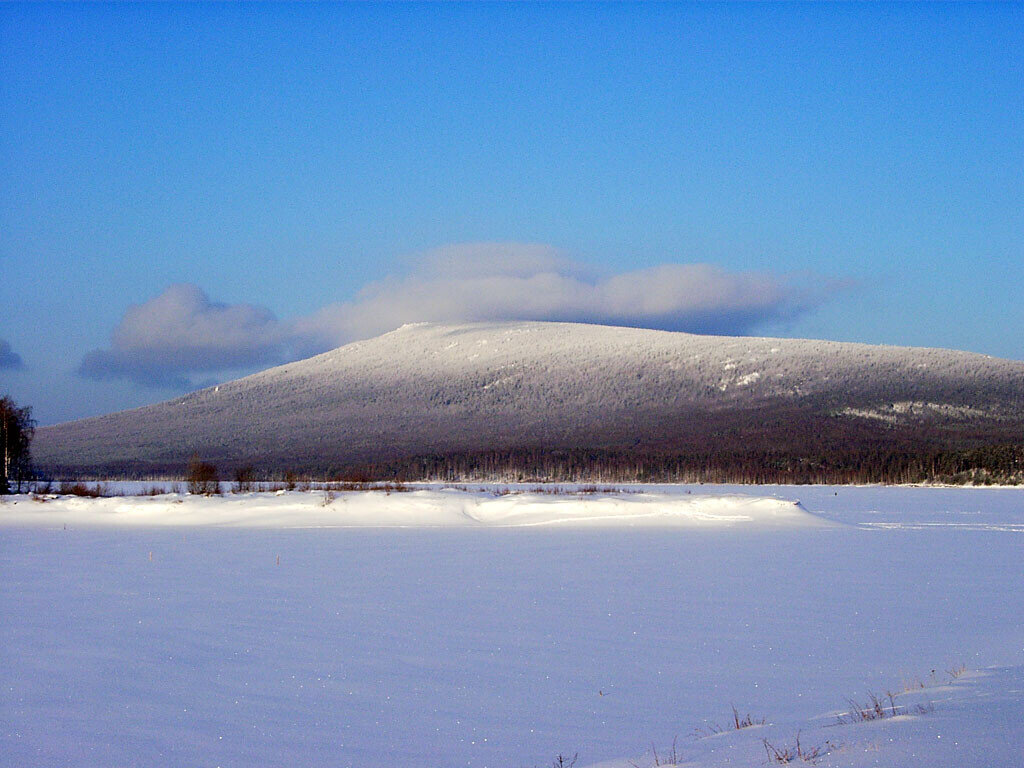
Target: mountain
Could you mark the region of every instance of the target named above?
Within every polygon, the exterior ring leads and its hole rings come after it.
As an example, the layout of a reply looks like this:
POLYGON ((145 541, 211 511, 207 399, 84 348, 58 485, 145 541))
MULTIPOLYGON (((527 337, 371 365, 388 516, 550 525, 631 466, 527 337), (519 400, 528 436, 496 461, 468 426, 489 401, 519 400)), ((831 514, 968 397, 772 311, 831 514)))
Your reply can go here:
POLYGON ((633 465, 635 477, 680 477, 702 467, 741 470, 743 477, 780 478, 807 479, 812 471, 830 472, 896 461, 934 462, 949 454, 1024 442, 1024 363, 957 351, 806 340, 715 336, 555 322, 506 322, 457 325, 417 324, 155 405, 38 429, 33 449, 37 465, 52 472, 79 474, 181 472, 193 452, 225 469, 249 464, 260 470, 371 471, 410 476, 432 473, 462 474, 516 467, 530 474, 558 472, 580 476, 633 465))

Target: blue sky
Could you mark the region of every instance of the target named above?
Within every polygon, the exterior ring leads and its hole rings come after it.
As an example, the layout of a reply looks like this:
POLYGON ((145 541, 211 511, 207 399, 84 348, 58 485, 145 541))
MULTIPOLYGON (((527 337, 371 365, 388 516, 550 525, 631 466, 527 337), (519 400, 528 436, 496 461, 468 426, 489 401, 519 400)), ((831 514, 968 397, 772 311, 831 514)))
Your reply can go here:
POLYGON ((4 5, 0 17, 0 386, 47 423, 133 407, 418 319, 465 320, 520 316, 709 331, 950 347, 1024 360, 1024 5, 768 5, 13 5, 4 5))

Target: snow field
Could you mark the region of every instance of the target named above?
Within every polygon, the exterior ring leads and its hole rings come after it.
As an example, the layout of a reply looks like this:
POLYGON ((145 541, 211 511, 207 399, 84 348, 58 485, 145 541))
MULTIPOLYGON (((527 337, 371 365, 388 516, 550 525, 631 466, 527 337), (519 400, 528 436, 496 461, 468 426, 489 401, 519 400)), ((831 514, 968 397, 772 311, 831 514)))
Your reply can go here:
MULTIPOLYGON (((0 766, 260 766, 546 767, 557 754, 580 756, 577 766, 648 767, 676 741, 680 757, 692 766, 768 766, 762 738, 778 747, 838 745, 818 766, 1012 766, 1023 751, 1024 649, 1022 570, 1024 493, 1017 489, 745 488, 757 498, 801 499, 799 523, 683 526, 502 525, 473 523, 438 527, 290 528, 210 523, 211 510, 194 510, 203 525, 79 524, 67 507, 59 517, 0 525, 0 766), (850 697, 860 701, 917 678, 929 685, 897 701, 935 707, 873 722, 835 726, 850 697), (767 721, 763 726, 708 737, 709 728, 730 722, 733 707, 767 721), (971 671, 947 685, 944 671, 963 664, 971 671)), ((735 496, 737 488, 646 488, 663 494, 735 496)), ((385 502, 413 498, 412 494, 375 495, 385 502)), ((222 521, 228 500, 210 500, 222 521)), ((0 504, 0 516, 23 506, 0 504)))

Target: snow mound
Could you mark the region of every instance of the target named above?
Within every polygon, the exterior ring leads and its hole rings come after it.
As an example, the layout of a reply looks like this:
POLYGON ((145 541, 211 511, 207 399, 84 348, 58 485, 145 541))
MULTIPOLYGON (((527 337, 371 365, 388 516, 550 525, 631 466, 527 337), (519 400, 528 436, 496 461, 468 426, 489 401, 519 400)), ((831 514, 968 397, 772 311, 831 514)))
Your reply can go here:
POLYGON ((209 497, 175 494, 151 497, 137 496, 101 498, 20 496, 0 506, 0 524, 17 525, 204 526, 283 528, 306 527, 446 527, 613 526, 696 527, 748 526, 808 526, 833 524, 810 513, 795 501, 739 495, 705 496, 651 492, 637 493, 517 493, 444 489, 400 492, 362 491, 340 492, 268 492, 209 497))

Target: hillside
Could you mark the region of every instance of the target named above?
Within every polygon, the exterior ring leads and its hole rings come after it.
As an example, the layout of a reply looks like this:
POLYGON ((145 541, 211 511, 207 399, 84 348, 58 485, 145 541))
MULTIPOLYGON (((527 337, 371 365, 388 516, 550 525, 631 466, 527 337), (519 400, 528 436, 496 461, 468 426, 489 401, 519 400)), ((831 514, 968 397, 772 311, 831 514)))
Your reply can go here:
POLYGON ((805 340, 712 336, 568 323, 512 322, 457 325, 418 324, 159 404, 40 429, 33 448, 38 465, 54 473, 179 472, 194 452, 224 468, 252 465, 259 470, 467 474, 517 467, 528 474, 589 468, 609 472, 626 464, 646 463, 640 476, 705 467, 742 468, 757 464, 784 473, 817 465, 837 469, 893 460, 894 455, 932 462, 941 454, 1024 442, 1024 364, 965 352, 805 340))

